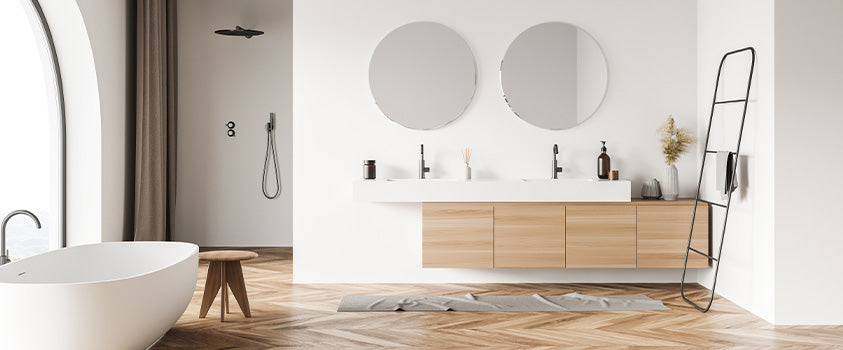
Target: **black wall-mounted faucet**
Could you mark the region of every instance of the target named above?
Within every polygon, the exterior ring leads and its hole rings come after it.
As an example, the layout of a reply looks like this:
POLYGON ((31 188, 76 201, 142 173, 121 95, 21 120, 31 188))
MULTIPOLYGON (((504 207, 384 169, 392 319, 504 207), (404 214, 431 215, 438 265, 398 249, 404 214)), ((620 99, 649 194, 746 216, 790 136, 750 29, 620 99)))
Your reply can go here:
POLYGON ((419 179, 425 179, 426 177, 426 173, 430 172, 430 168, 425 166, 424 151, 424 146, 425 145, 421 144, 420 149, 419 171, 419 179))
POLYGON ((553 147, 553 151, 552 170, 552 179, 558 179, 558 173, 562 172, 563 168, 558 166, 557 156, 559 152, 558 151, 558 145, 554 143, 553 147))

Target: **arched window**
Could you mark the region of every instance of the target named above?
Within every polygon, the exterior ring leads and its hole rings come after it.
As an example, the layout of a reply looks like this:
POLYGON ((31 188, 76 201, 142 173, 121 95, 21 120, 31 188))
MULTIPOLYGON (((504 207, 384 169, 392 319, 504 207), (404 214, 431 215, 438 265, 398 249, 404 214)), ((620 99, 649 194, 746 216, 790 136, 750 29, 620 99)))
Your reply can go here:
POLYGON ((0 140, 0 218, 17 209, 29 210, 38 216, 43 228, 37 231, 29 218, 18 216, 9 221, 6 232, 6 246, 13 260, 30 256, 63 247, 65 243, 64 222, 64 171, 65 167, 64 142, 64 110, 60 75, 50 31, 37 0, 2 0, 0 4, 0 22, 6 28, 0 55, 0 140))

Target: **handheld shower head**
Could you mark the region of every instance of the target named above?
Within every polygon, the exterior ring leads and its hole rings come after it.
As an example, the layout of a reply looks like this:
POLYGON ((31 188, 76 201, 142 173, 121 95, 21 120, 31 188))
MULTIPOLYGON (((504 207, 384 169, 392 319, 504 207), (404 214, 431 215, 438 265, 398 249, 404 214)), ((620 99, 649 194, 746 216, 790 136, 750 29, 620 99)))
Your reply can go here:
POLYGON ((553 146, 553 154, 555 155, 559 153, 558 150, 558 146, 559 145, 555 144, 553 146))
POLYGON ((216 34, 230 36, 240 36, 244 37, 248 39, 254 36, 261 35, 265 33, 262 31, 250 29, 245 29, 238 25, 233 29, 221 29, 214 32, 216 34))
POLYGON ((275 145, 275 139, 273 131, 275 127, 275 113, 270 113, 269 121, 266 125, 267 135, 267 142, 264 166, 262 180, 262 189, 264 196, 268 199, 275 199, 280 195, 282 188, 279 170, 277 153, 275 145), (276 188, 275 193, 271 193, 267 183, 267 181, 270 176, 274 176, 276 188), (271 175, 270 174, 270 166, 272 166, 274 170, 271 175))
POLYGON ((271 113, 270 114, 269 121, 266 125, 267 131, 270 132, 274 130, 275 126, 275 113, 273 112, 271 113))

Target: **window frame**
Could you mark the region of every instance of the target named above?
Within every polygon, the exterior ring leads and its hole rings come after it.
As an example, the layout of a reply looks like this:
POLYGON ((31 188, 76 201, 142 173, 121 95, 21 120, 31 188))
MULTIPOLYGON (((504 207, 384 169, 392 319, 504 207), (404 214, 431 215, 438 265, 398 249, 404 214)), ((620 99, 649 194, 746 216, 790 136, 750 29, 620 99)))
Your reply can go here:
POLYGON ((57 245, 59 249, 67 246, 66 204, 66 171, 67 167, 66 160, 66 115, 62 76, 53 36, 39 0, 19 0, 29 14, 28 18, 34 28, 39 27, 42 38, 37 45, 42 52, 42 57, 48 61, 44 66, 51 71, 54 80, 55 104, 57 120, 55 134, 51 133, 50 137, 57 137, 56 143, 57 151, 58 164, 57 175, 57 208, 58 225, 54 225, 59 231, 56 237, 58 241, 57 245))

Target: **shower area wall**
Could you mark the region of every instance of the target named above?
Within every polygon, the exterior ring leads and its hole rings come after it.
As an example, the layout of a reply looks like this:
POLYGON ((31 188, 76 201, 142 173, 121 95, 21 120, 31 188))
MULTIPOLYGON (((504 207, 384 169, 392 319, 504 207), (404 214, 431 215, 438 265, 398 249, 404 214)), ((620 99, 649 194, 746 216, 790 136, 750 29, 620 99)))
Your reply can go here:
MULTIPOLYGON (((179 79, 178 172, 177 184, 176 239, 192 242, 204 246, 292 246, 292 0, 178 0, 179 79), (282 191, 276 199, 266 199, 261 187, 267 146, 266 125, 271 112, 276 114, 274 133, 282 191), (266 32, 252 37, 216 35, 214 31, 236 29, 236 26, 266 32), (228 121, 234 121, 235 137, 228 137, 228 121)), ((275 186, 270 158, 267 186, 270 195, 274 193, 275 186)))

